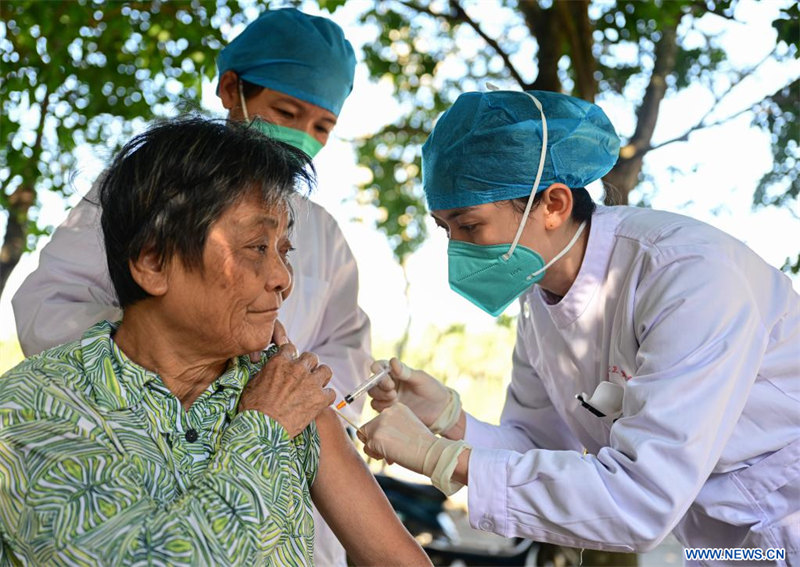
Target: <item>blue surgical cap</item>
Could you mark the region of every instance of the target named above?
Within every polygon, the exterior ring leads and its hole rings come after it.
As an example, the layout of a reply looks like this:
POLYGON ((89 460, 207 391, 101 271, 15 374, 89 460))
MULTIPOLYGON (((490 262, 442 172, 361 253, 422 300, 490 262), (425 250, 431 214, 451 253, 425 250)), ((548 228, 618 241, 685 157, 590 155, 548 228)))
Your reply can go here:
MULTIPOLYGON (((531 195, 539 164, 542 144, 542 116, 529 95, 519 91, 492 91, 483 93, 474 92, 462 94, 440 118, 422 148, 422 171, 423 187, 430 211, 477 205, 531 195)), ((580 99, 554 92, 528 91, 541 102, 547 125, 548 145, 539 191, 559 181, 571 188, 582 187, 606 174, 616 163, 619 150, 619 140, 612 124, 598 106, 580 99)))
POLYGON ((220 52, 217 61, 219 76, 229 70, 235 71, 241 79, 291 96, 326 109, 338 116, 345 99, 352 90, 354 77, 355 59, 353 48, 338 25, 326 18, 307 15, 295 9, 288 8, 265 12, 220 52))

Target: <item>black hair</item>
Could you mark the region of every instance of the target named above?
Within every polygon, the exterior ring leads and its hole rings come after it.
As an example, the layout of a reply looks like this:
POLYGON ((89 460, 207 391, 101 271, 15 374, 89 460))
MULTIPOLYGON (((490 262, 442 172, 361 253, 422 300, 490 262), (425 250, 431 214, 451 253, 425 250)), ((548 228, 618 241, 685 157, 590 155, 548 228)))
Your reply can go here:
POLYGON ((316 176, 308 158, 302 151, 272 139, 243 124, 222 120, 189 117, 163 121, 129 141, 115 158, 100 183, 101 220, 109 272, 122 309, 150 295, 133 280, 128 263, 137 260, 144 251, 151 250, 157 254, 162 266, 176 256, 187 269, 202 268, 202 258, 207 236, 211 227, 227 209, 252 192, 258 192, 266 205, 285 206, 291 211, 288 199, 302 184, 310 191, 316 176))
POLYGON ((240 78, 242 86, 242 93, 245 99, 245 100, 249 100, 264 90, 263 86, 255 84, 240 78))
MULTIPOLYGON (((571 214, 571 219, 578 223, 590 220, 596 209, 596 205, 587 190, 584 187, 570 188, 573 198, 573 208, 571 214)), ((529 197, 516 198, 511 200, 512 205, 517 212, 524 213, 529 197)), ((539 191, 534 197, 532 209, 538 206, 545 191, 539 191)))

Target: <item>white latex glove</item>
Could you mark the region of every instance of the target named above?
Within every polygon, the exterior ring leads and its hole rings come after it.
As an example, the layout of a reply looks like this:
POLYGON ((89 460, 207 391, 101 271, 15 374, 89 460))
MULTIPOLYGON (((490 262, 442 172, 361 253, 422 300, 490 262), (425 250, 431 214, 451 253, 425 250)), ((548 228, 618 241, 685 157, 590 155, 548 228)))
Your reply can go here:
POLYGON ((436 441, 437 437, 431 433, 427 426, 421 422, 409 408, 401 403, 396 403, 362 426, 358 433, 359 439, 365 444, 364 449, 365 453, 371 457, 385 460, 390 463, 397 463, 408 469, 422 474, 427 453, 436 441))
POLYGON ((358 432, 358 437, 364 444, 365 453, 371 457, 384 459, 389 463, 395 462, 408 469, 429 477, 435 486, 448 496, 460 489, 463 485, 452 480, 452 475, 458 461, 459 454, 470 447, 462 441, 453 441, 435 436, 414 414, 408 407, 401 403, 395 403, 361 428, 358 432))
MULTIPOLYGON (((425 372, 410 368, 396 358, 389 360, 390 374, 368 392, 372 399, 371 406, 379 413, 398 403, 406 405, 429 428, 433 425, 443 417, 447 428, 434 428, 435 434, 445 431, 454 424, 460 410, 460 403, 455 392, 425 372), (449 409, 447 416, 442 415, 449 409), (451 415, 455 412, 455 418, 451 415), (453 407, 454 402, 457 407, 453 407)), ((375 361, 372 366, 372 372, 378 372, 387 361, 375 361)))

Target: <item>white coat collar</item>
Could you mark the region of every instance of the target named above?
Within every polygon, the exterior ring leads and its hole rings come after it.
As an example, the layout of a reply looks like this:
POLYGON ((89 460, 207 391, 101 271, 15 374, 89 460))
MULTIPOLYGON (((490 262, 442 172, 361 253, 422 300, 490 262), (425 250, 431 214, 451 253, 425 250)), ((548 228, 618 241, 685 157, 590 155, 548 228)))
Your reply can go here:
POLYGON ((602 285, 607 275, 607 268, 614 242, 615 229, 620 220, 619 215, 614 214, 615 207, 598 206, 596 211, 592 216, 587 245, 582 264, 575 280, 565 296, 556 304, 548 303, 546 292, 537 285, 528 295, 530 300, 540 302, 551 316, 556 326, 562 328, 570 324, 583 314, 600 286, 602 285))

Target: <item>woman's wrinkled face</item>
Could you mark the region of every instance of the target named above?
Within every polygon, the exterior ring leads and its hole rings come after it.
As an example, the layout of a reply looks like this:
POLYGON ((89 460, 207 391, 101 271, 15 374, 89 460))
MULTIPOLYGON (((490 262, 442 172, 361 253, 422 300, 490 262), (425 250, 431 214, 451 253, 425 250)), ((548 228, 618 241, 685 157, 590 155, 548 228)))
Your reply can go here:
POLYGON ((270 343, 274 326, 283 298, 281 293, 292 285, 287 256, 291 248, 288 209, 284 206, 267 206, 256 192, 251 192, 239 202, 228 208, 210 228, 204 249, 202 269, 187 269, 178 258, 169 264, 169 289, 164 298, 163 307, 170 310, 170 317, 190 341, 202 341, 202 347, 215 355, 235 356, 261 350, 270 343))

